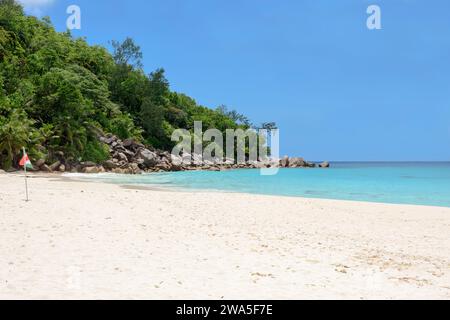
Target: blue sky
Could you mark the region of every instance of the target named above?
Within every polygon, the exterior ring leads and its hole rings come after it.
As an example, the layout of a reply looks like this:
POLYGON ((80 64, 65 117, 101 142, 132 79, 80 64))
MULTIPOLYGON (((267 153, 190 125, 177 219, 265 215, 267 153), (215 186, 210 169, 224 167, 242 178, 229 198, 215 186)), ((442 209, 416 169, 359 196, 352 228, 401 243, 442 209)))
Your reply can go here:
POLYGON ((297 155, 312 160, 450 160, 450 2, 445 0, 391 0, 377 1, 355 0, 280 0, 177 0, 142 1, 72 0, 21 0, 28 3, 27 11, 33 14, 49 16, 59 31, 65 30, 67 16, 66 9, 71 4, 79 5, 82 11, 82 30, 73 32, 74 36, 85 36, 90 44, 108 45, 109 40, 123 40, 127 35, 133 38, 143 49, 145 71, 150 72, 159 67, 165 68, 173 90, 190 95, 203 105, 214 107, 224 104, 249 116, 254 122, 275 121, 280 128, 282 154, 297 155), (367 30, 367 7, 372 4, 380 5, 382 15, 382 30, 367 30))

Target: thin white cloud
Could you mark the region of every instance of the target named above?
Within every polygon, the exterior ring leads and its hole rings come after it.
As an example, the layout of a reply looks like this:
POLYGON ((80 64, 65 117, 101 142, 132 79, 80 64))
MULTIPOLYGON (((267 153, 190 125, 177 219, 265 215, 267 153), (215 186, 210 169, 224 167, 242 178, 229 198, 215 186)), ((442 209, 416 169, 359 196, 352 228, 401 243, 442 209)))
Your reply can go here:
POLYGON ((19 2, 26 7, 39 7, 46 6, 53 3, 55 1, 53 0, 18 0, 18 2, 19 2))
POLYGON ((55 2, 55 0, 16 0, 20 3, 21 3, 27 13, 30 14, 38 16, 42 16, 43 12, 44 9, 49 6, 55 2))

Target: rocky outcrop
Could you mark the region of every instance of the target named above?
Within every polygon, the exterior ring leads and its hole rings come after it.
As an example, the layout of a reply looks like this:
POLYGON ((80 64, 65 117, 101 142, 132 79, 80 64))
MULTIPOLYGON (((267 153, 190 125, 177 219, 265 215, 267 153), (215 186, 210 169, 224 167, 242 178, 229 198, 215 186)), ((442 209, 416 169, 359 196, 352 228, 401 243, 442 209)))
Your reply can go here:
POLYGON ((100 141, 108 145, 111 157, 111 158, 103 163, 103 168, 114 173, 127 174, 138 174, 143 172, 164 171, 179 171, 184 169, 180 166, 172 163, 171 155, 167 152, 154 149, 148 149, 142 144, 132 139, 122 140, 113 135, 108 135, 104 137, 99 137, 100 141))
POLYGON ((330 163, 326 161, 322 163, 318 166, 321 168, 329 168, 330 167, 330 163))
POLYGON ((290 158, 286 156, 280 160, 279 166, 282 168, 312 168, 316 167, 316 164, 309 162, 306 161, 302 158, 298 157, 294 157, 290 158))
MULTIPOLYGON (((283 168, 309 168, 316 167, 316 164, 305 161, 303 158, 286 156, 279 160, 261 159, 256 162, 248 162, 245 164, 235 164, 234 159, 226 159, 225 163, 219 159, 203 160, 201 155, 197 155, 183 154, 179 156, 172 156, 169 152, 145 147, 144 145, 132 139, 128 139, 122 140, 110 133, 105 136, 99 136, 99 140, 109 147, 110 159, 109 159, 100 164, 89 161, 83 162, 76 162, 65 159, 63 152, 56 152, 53 156, 54 162, 49 165, 42 159, 35 162, 35 168, 45 172, 69 172, 96 173, 111 172, 119 174, 138 174, 147 172, 198 170, 219 171, 223 170, 251 168, 257 169, 278 167, 283 168)), ((318 166, 325 169, 330 166, 329 162, 324 162, 318 166)))

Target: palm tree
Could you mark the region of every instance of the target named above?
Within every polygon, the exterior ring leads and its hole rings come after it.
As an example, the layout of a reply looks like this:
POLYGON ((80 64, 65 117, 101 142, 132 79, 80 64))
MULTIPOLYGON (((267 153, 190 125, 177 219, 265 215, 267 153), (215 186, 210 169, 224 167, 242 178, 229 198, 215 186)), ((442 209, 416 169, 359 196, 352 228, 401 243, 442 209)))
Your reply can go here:
POLYGON ((13 112, 10 117, 7 121, 0 126, 0 163, 3 168, 8 169, 10 168, 18 157, 22 148, 27 145, 30 141, 31 132, 30 131, 30 127, 31 121, 27 119, 22 116, 17 112, 13 112))
POLYGON ((273 131, 274 130, 278 129, 278 128, 275 122, 266 122, 261 124, 261 129, 264 129, 268 131, 269 132, 273 131))
MULTIPOLYGON (((263 123, 262 123, 260 128, 257 130, 262 130, 260 129, 266 130, 269 135, 270 136, 273 130, 279 129, 278 128, 275 122, 265 122, 263 123)), ((270 143, 271 141, 270 139, 266 141, 265 141, 268 155, 271 155, 271 147, 270 143)))

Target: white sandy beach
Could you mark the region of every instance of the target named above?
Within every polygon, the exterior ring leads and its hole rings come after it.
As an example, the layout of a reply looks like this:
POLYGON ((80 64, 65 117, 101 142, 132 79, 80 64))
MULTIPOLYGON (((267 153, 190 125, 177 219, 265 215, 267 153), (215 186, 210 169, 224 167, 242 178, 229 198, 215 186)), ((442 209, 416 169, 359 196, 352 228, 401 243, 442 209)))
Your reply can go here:
POLYGON ((450 299, 450 208, 381 204, 225 193, 179 192, 127 189, 117 185, 71 181, 57 177, 33 177, 29 182, 31 202, 25 202, 23 176, 0 174, 0 299, 7 299, 230 299, 374 299, 450 299))

